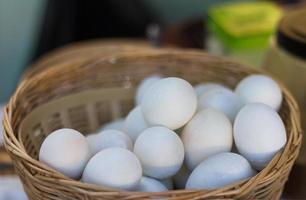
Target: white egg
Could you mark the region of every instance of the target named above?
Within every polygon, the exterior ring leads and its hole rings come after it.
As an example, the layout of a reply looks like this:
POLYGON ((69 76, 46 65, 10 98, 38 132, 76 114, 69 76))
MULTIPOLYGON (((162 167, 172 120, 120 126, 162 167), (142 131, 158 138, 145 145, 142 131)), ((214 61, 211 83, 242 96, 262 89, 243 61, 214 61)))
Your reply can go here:
POLYGON ((92 155, 93 155, 99 151, 99 145, 98 134, 90 134, 86 136, 87 144, 88 142, 92 155))
POLYGON ((199 97, 198 108, 200 110, 207 108, 212 108, 217 110, 223 113, 233 122, 238 112, 241 108, 243 105, 243 103, 239 96, 230 90, 225 88, 216 88, 218 89, 213 89, 203 94, 199 97))
POLYGON ((122 118, 118 118, 120 119, 117 119, 108 123, 104 124, 103 126, 98 132, 105 130, 113 129, 122 131, 124 123, 124 119, 122 118))
POLYGON ((200 163, 205 159, 210 156, 218 153, 225 152, 229 152, 231 149, 233 141, 232 126, 228 118, 222 113, 216 110, 210 108, 201 111, 195 115, 191 121, 186 125, 184 129, 181 137, 184 144, 185 152, 185 161, 188 168, 192 170, 200 163))
POLYGON ((142 164, 144 174, 151 177, 159 179, 164 179, 170 177, 176 173, 180 168, 183 162, 184 158, 184 148, 182 143, 180 139, 175 132, 165 127, 155 126, 157 127, 152 127, 145 130, 141 134, 137 139, 134 145, 134 151, 137 156, 142 164))
POLYGON ((221 84, 217 83, 213 83, 207 82, 209 83, 201 83, 195 86, 195 90, 198 97, 207 92, 213 89, 218 89, 222 88, 224 89, 228 89, 227 87, 221 84))
POLYGON ((1 174, 0 179, 0 186, 1 184, 0 191, 0 200, 28 200, 28 198, 23 188, 23 186, 19 178, 20 177, 18 177, 14 175, 5 175, 1 174))
POLYGON ((143 114, 139 105, 132 110, 130 112, 127 116, 124 123, 123 129, 125 133, 127 133, 132 140, 135 141, 141 132, 147 128, 148 128, 148 125, 143 116, 143 114))
POLYGON ((161 79, 162 79, 162 77, 157 75, 153 75, 151 76, 150 76, 142 80, 137 89, 136 94, 136 103, 137 105, 141 103, 141 100, 144 94, 153 84, 161 79))
POLYGON ((166 178, 168 179, 163 179, 159 180, 168 190, 172 190, 173 188, 173 182, 172 178, 166 178))
POLYGON ((131 139, 125 133, 118 130, 105 130, 101 132, 92 136, 88 136, 87 139, 90 145, 91 151, 93 155, 102 150, 107 148, 114 147, 119 147, 131 150, 133 149, 133 143, 131 139))
POLYGON ((137 190, 143 192, 161 192, 166 191, 168 190, 164 184, 157 180, 152 178, 143 176, 141 179, 137 190))
POLYGON ((282 93, 280 88, 276 82, 271 78, 267 76, 263 75, 252 75, 243 79, 237 86, 235 90, 235 91, 242 99, 245 103, 262 103, 267 105, 271 107, 276 110, 280 108, 282 101, 282 93))
POLYGON ((178 172, 178 173, 173 176, 173 178, 174 184, 176 189, 185 189, 185 186, 188 179, 191 173, 189 169, 187 168, 185 164, 184 164, 178 172))
POLYGON ((257 103, 247 105, 241 109, 236 118, 234 125, 234 140, 237 148, 241 155, 248 159, 254 168, 259 170, 262 169, 272 160, 276 153, 280 151, 285 145, 287 140, 286 137, 286 130, 282 120, 276 111, 272 108, 264 104, 257 103))
POLYGON ((113 147, 115 148, 109 148, 101 151, 91 158, 85 168, 82 179, 84 182, 98 185, 108 187, 126 190, 136 190, 142 176, 142 170, 140 162, 134 154, 128 150, 121 148, 113 147))
POLYGON ((66 128, 65 128, 54 131, 46 137, 41 146, 39 154, 39 160, 54 169, 73 179, 78 179, 81 175, 86 164, 91 157, 91 153, 89 145, 86 139, 82 134, 75 130, 66 128))
POLYGON ((173 130, 177 129, 181 127, 189 121, 192 117, 196 110, 197 104, 197 97, 195 92, 192 86, 186 81, 182 79, 174 77, 168 77, 160 80, 153 84, 144 95, 141 104, 141 108, 145 118, 147 122, 151 125, 160 125, 165 126, 173 130))
POLYGON ((186 189, 215 189, 220 188, 233 183, 247 179, 255 175, 255 171, 251 167, 247 160, 238 154, 226 152, 227 153, 223 153, 217 154, 208 158, 199 164, 192 172, 186 183, 186 189))

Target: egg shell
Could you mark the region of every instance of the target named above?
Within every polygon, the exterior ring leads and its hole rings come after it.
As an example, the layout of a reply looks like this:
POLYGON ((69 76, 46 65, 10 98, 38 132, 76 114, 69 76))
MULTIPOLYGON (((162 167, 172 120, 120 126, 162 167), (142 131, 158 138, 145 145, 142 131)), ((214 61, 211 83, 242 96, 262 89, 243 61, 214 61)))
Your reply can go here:
POLYGON ((0 177, 0 200, 28 200, 28 198, 23 188, 23 186, 19 178, 19 177, 12 175, 3 175, 3 173, 0 177))
POLYGON ((191 173, 191 171, 187 168, 185 164, 180 168, 180 169, 173 177, 173 179, 174 185, 176 189, 184 189, 187 181, 191 173))
POLYGON ((90 145, 91 151, 93 155, 102 150, 107 148, 114 147, 119 147, 131 150, 133 149, 133 143, 131 139, 124 132, 117 130, 113 130, 109 129, 111 130, 105 130, 99 133, 92 136, 88 136, 87 139, 90 145))
POLYGON ((89 145, 92 155, 93 155, 99 151, 99 145, 98 134, 95 133, 93 134, 86 135, 86 138, 87 142, 89 145))
POLYGON ((124 120, 123 118, 118 118, 120 119, 117 119, 108 123, 104 124, 100 130, 97 131, 100 132, 104 130, 111 130, 109 129, 113 130, 113 129, 122 131, 123 130, 124 120))
POLYGON ((164 184, 157 180, 149 177, 143 176, 141 179, 137 190, 143 192, 161 192, 166 191, 168 190, 164 184))
POLYGON ((166 178, 168 179, 163 179, 159 180, 168 190, 172 190, 173 188, 173 182, 172 178, 166 178))
POLYGON ((127 133, 132 140, 135 141, 142 131, 149 127, 143 116, 143 114, 140 106, 138 106, 136 107, 130 111, 125 120, 123 128, 124 132, 127 133))
POLYGON ((271 78, 267 76, 263 75, 252 75, 245 78, 241 81, 240 81, 235 90, 235 91, 242 99, 246 104, 253 103, 262 103, 267 105, 271 107, 276 110, 280 108, 282 101, 282 93, 280 88, 278 84, 271 78))
POLYGON ((137 88, 136 93, 136 103, 138 106, 141 102, 141 100, 144 94, 153 84, 161 79, 162 79, 162 77, 158 75, 154 75, 147 77, 141 81, 141 82, 137 88))
POLYGON ((141 103, 141 107, 145 120, 151 125, 161 125, 169 128, 173 130, 177 129, 183 126, 191 119, 196 110, 197 104, 197 97, 195 92, 192 86, 186 81, 182 79, 174 77, 168 77, 170 78, 165 78, 158 81, 151 86, 144 95, 141 103))
POLYGON ((217 154, 208 158, 199 164, 192 172, 186 183, 186 189, 215 189, 223 187, 233 183, 247 179, 255 175, 255 171, 251 167, 247 160, 241 156, 234 153, 226 152, 224 153, 217 154))
POLYGON ((142 164, 144 175, 159 179, 163 179, 168 178, 175 174, 180 168, 183 162, 184 158, 184 148, 182 142, 175 132, 165 127, 156 126, 158 127, 152 127, 145 130, 141 134, 137 139, 134 145, 134 151, 137 156, 142 164))
POLYGON ((218 88, 216 89, 212 89, 209 91, 203 94, 199 97, 198 108, 200 110, 207 108, 212 108, 217 110, 223 113, 233 122, 237 114, 243 105, 244 105, 242 101, 238 95, 230 90, 225 88, 218 88))
POLYGON ((142 170, 140 162, 137 158, 133 153, 126 149, 114 147, 112 148, 108 148, 99 152, 89 160, 88 164, 87 164, 83 173, 82 181, 88 183, 99 185, 101 186, 115 188, 125 190, 136 190, 139 184, 140 180, 142 176, 142 170))
POLYGON ((81 175, 86 164, 91 157, 91 153, 89 145, 86 139, 82 134, 75 130, 66 128, 62 128, 64 129, 59 129, 53 132, 46 137, 41 146, 39 154, 39 160, 43 163, 60 172, 69 177, 74 179, 78 179, 81 175))
POLYGON ((286 135, 286 130, 284 124, 282 120, 276 111, 272 108, 264 104, 258 103, 252 103, 254 104, 249 104, 243 107, 237 116, 234 125, 234 140, 237 148, 241 155, 248 159, 254 168, 260 170, 264 168, 273 158, 277 152, 279 152, 285 145, 287 140, 286 135))
POLYGON ((233 141, 232 127, 231 123, 227 117, 222 113, 214 109, 208 108, 197 113, 190 122, 186 125, 184 129, 181 137, 184 145, 185 153, 185 161, 188 168, 192 170, 200 163, 205 159, 210 156, 219 153, 224 152, 228 152, 231 150, 233 141))
POLYGON ((203 94, 213 89, 221 89, 219 88, 227 89, 227 87, 221 84, 217 83, 207 82, 209 83, 201 83, 195 86, 195 91, 198 97, 199 97, 203 94))

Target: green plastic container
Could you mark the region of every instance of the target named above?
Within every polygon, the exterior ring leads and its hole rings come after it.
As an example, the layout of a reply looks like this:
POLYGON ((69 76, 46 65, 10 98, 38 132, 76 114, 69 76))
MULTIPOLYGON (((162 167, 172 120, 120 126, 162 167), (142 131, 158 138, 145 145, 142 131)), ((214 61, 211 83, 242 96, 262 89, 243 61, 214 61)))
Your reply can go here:
POLYGON ((270 38, 275 32, 278 22, 282 15, 282 10, 273 3, 265 2, 246 2, 240 3, 224 4, 215 6, 210 9, 209 12, 208 24, 210 35, 208 43, 208 50, 214 53, 225 55, 238 59, 257 66, 260 66, 269 45, 270 38))

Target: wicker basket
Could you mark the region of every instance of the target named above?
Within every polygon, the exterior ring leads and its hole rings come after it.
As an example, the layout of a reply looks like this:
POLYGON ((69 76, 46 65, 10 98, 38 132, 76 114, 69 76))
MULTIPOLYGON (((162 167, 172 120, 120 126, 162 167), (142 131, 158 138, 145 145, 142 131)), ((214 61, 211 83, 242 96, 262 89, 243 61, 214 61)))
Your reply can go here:
POLYGON ((68 62, 68 63, 72 64, 72 62, 78 62, 82 60, 91 58, 96 57, 105 57, 112 56, 115 54, 125 52, 140 52, 144 50, 155 50, 154 48, 150 47, 149 42, 145 40, 133 39, 135 40, 121 38, 123 39, 100 39, 84 41, 69 44, 48 53, 43 56, 30 66, 29 70, 27 70, 23 77, 27 78, 32 76, 47 68, 60 64, 68 62))
POLYGON ((157 52, 145 52, 134 54, 127 54, 117 55, 113 58, 91 59, 77 63, 71 64, 67 62, 47 69, 30 78, 23 80, 16 92, 6 107, 4 123, 6 148, 12 158, 17 171, 23 182, 26 191, 31 199, 143 199, 162 198, 179 200, 194 199, 279 199, 293 164, 298 155, 302 136, 298 108, 296 102, 286 88, 282 87, 284 98, 280 113, 287 129, 287 143, 283 151, 277 154, 267 167, 254 177, 247 181, 243 181, 220 189, 212 190, 178 190, 156 193, 120 191, 101 187, 72 180, 41 163, 37 159, 40 146, 44 138, 53 130, 63 127, 70 127, 79 130, 85 134, 93 132, 102 124, 112 119, 126 115, 133 106, 134 87, 145 77, 152 74, 161 74, 165 76, 176 76, 184 78, 194 84, 206 81, 216 81, 233 87, 245 76, 256 73, 264 73, 257 69, 246 67, 241 64, 199 52, 188 51, 161 50, 157 52))

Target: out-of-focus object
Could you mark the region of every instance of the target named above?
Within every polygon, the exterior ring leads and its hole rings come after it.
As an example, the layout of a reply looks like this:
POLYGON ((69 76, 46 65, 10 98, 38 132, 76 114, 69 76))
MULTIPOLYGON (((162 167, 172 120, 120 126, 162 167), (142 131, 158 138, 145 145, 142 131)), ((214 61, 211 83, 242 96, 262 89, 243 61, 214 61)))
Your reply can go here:
POLYGON ((244 2, 240 3, 224 4, 215 6, 210 9, 208 22, 209 34, 207 42, 207 48, 210 52, 221 55, 226 55, 239 60, 259 67, 269 45, 269 37, 273 34, 277 24, 282 14, 281 10, 274 4, 267 2, 244 2))
POLYGON ((0 147, 0 176, 3 175, 9 174, 13 174, 14 172, 13 165, 11 160, 9 156, 6 152, 4 148, 5 147, 0 147))
POLYGON ((20 180, 17 176, 1 176, 0 179, 0 200, 27 200, 28 198, 22 186, 22 184, 20 180))
MULTIPOLYGON (((1 68, 0 79, 0 102, 2 103, 8 100, 11 94, 14 92, 16 85, 25 66, 29 61, 33 54, 33 51, 37 43, 37 39, 43 19, 43 15, 47 4, 47 0, 43 0, 39 1, 35 0, 21 1, 9 1, 5 0, 0 2, 0 11, 1 15, 0 20, 0 64, 1 68)), ((62 17, 61 20, 66 22, 70 20, 65 21, 62 17)), ((59 26, 55 26, 60 30, 59 26)))
MULTIPOLYGON (((306 127, 306 78, 305 80, 306 72, 306 28, 305 24, 306 20, 306 6, 293 9, 286 14, 279 24, 276 37, 272 41, 263 67, 266 69, 277 78, 287 85, 297 100, 300 107, 301 113, 302 124, 304 131, 306 127)), ((306 181, 306 145, 305 147, 306 140, 304 136, 303 143, 297 163, 294 167, 284 192, 284 197, 290 199, 305 199, 306 197, 305 187, 306 181)))
POLYGON ((205 20, 204 22, 202 18, 196 18, 192 19, 184 20, 184 21, 167 27, 160 31, 161 36, 159 37, 162 42, 162 46, 172 46, 184 48, 195 48, 202 49, 206 47, 205 41, 205 39, 203 43, 203 38, 206 38, 207 33, 205 20))
POLYGON ((149 39, 152 46, 159 47, 161 46, 161 27, 157 24, 150 24, 147 28, 146 33, 147 31, 147 36, 149 39))
MULTIPOLYGON (((280 21, 276 37, 271 43, 271 47, 268 53, 264 64, 264 68, 271 72, 274 75, 285 83, 289 88, 297 100, 301 109, 302 125, 305 131, 306 125, 306 78, 305 80, 306 72, 306 28, 305 24, 306 20, 306 7, 288 12, 284 18, 280 21)), ((305 143, 306 141, 304 137, 304 146, 301 151, 298 161, 302 163, 306 164, 306 152, 305 143)))

